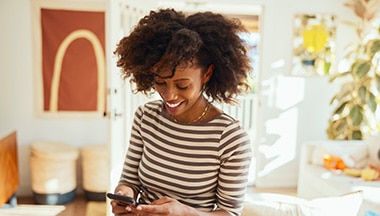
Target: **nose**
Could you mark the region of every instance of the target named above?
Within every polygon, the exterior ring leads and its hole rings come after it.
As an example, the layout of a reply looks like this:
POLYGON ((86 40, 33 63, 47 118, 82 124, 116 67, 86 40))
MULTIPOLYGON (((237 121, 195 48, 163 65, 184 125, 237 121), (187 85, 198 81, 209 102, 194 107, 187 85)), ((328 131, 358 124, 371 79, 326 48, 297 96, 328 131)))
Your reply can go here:
POLYGON ((178 93, 176 89, 174 88, 176 87, 166 86, 161 93, 162 98, 166 101, 170 101, 175 100, 178 98, 178 93))

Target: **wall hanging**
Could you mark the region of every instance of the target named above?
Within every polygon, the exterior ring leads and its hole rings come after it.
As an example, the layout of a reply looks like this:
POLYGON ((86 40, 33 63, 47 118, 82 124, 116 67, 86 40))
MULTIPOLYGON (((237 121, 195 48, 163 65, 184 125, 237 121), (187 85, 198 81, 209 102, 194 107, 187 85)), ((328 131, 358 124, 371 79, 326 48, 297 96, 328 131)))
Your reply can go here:
POLYGON ((68 117, 83 116, 102 117, 106 107, 106 97, 105 44, 105 20, 104 3, 87 1, 86 2, 76 1, 52 1, 32 0, 33 10, 32 16, 33 24, 34 49, 35 95, 36 111, 39 116, 51 116, 68 117))

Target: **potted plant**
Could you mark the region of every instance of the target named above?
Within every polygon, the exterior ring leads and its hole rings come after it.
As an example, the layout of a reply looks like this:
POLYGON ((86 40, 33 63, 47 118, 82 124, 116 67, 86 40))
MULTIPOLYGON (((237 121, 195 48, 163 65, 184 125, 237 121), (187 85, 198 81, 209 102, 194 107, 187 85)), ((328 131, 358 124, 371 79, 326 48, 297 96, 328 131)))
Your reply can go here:
POLYGON ((329 139, 338 140, 363 140, 367 135, 371 134, 379 129, 379 124, 377 116, 378 110, 378 105, 380 102, 380 38, 379 34, 380 28, 375 24, 375 20, 380 0, 351 0, 344 5, 352 8, 359 21, 355 26, 359 38, 359 42, 355 43, 349 48, 344 60, 349 66, 346 71, 333 74, 330 78, 330 82, 334 82, 337 79, 343 79, 343 83, 339 91, 332 98, 330 104, 336 106, 328 122, 327 134, 329 139))

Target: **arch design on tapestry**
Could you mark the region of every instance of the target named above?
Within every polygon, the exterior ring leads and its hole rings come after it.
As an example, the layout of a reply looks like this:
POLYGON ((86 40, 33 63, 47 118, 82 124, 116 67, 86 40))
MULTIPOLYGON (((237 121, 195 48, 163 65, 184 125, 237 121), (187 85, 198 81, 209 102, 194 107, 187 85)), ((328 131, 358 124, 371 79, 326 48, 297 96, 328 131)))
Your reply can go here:
POLYGON ((93 32, 86 30, 82 29, 76 30, 69 34, 62 42, 58 48, 57 53, 55 57, 50 94, 49 112, 57 112, 58 108, 58 95, 62 65, 64 56, 69 45, 74 41, 81 38, 87 39, 92 45, 94 50, 97 66, 98 73, 97 90, 97 111, 102 112, 102 108, 104 108, 105 98, 104 92, 105 88, 105 58, 102 47, 101 43, 97 37, 93 32))

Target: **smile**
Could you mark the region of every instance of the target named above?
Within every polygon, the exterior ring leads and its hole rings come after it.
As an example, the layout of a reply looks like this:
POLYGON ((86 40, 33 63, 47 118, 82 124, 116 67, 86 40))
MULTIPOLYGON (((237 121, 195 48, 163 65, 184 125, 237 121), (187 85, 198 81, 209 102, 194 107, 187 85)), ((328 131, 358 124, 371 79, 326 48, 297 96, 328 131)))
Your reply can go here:
POLYGON ((178 107, 181 103, 181 102, 173 104, 171 104, 167 102, 166 103, 166 104, 168 107, 173 108, 178 107))

